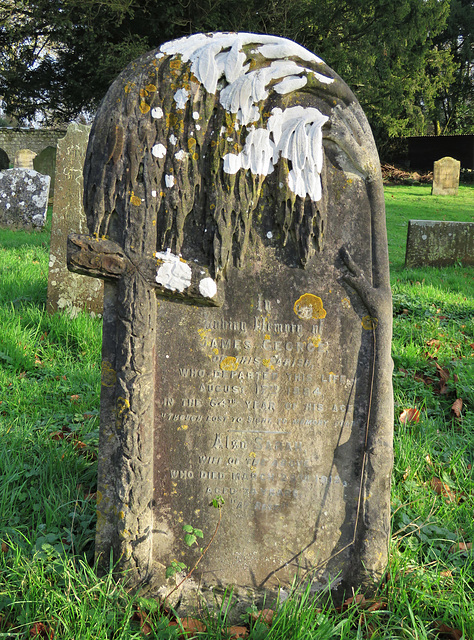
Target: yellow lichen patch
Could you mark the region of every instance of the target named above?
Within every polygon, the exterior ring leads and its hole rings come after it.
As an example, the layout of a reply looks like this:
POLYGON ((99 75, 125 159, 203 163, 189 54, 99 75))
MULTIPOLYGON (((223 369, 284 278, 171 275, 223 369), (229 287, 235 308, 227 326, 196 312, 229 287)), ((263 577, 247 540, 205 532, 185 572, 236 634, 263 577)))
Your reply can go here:
POLYGON ((316 348, 319 347, 321 340, 321 336, 319 335, 315 336, 311 336, 309 339, 309 340, 316 348))
POLYGON ((231 356, 227 356, 221 361, 220 366, 221 370, 228 371, 236 371, 239 365, 235 357, 231 356))
POLYGON ((120 511, 118 514, 119 519, 124 519, 125 517, 125 515, 123 511, 120 511))
POLYGON ((351 303, 349 298, 345 297, 341 299, 341 304, 344 309, 348 309, 351 308, 351 303))
POLYGON ((326 311, 323 306, 321 298, 312 294, 306 293, 301 296, 294 304, 294 312, 299 318, 304 320, 317 319, 322 319, 326 317, 326 311))
POLYGON ((201 83, 199 81, 195 75, 191 73, 190 78, 190 80, 192 83, 199 84, 201 83))
POLYGON ((141 198, 140 198, 137 196, 135 196, 133 190, 130 197, 130 201, 132 205, 136 206, 140 206, 141 204, 141 198))
POLYGON ((191 151, 195 148, 196 144, 196 139, 192 137, 190 137, 187 142, 188 150, 191 151))
POLYGON ((176 429, 179 431, 183 430, 184 431, 188 429, 188 425, 185 424, 180 426, 176 429))
POLYGON ((175 59, 170 60, 170 68, 176 70, 176 69, 180 69, 181 65, 182 64, 180 59, 179 58, 175 58, 175 59))
POLYGON ((157 86, 151 83, 145 87, 145 88, 147 92, 152 93, 157 91, 157 86))
POLYGON ((219 352, 218 348, 215 348, 212 350, 215 355, 218 355, 219 352))
POLYGON ((127 94, 130 93, 130 92, 135 85, 135 83, 127 83, 124 88, 124 92, 127 94))
POLYGON ((130 409, 130 404, 129 400, 120 396, 119 396, 117 400, 117 404, 118 412, 119 415, 130 409))
POLYGON ((256 457, 256 453, 254 452, 250 452, 249 455, 249 457, 254 458, 256 457))
POLYGON ((193 155, 193 160, 197 160, 199 159, 199 155, 196 151, 193 155))
POLYGON ((369 315, 367 315, 362 318, 361 323, 363 328, 367 330, 372 330, 377 328, 378 323, 378 319, 369 315))
POLYGON ((144 114, 148 113, 150 110, 150 106, 144 101, 143 100, 140 104, 140 111, 144 114))
POLYGON ((102 492, 98 491, 97 490, 96 497, 96 503, 98 506, 101 502, 103 498, 103 496, 102 492))
POLYGON ((141 88, 139 92, 140 97, 145 97, 149 95, 149 93, 145 88, 141 88))
POLYGON ((263 359, 262 362, 263 366, 268 367, 270 367, 271 360, 268 357, 267 359, 263 359))
POLYGON ((111 387, 115 385, 116 379, 116 372, 108 361, 104 360, 102 363, 101 372, 101 385, 107 387, 111 387))

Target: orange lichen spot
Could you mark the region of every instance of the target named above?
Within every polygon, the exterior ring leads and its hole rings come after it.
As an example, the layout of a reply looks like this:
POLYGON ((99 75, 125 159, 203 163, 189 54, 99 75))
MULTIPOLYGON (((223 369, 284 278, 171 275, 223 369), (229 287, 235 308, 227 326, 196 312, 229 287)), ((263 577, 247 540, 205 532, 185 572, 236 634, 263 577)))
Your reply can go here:
POLYGON ((153 83, 149 83, 145 88, 147 92, 152 93, 157 91, 157 87, 153 83))
POLYGON ((142 114, 145 114, 149 112, 150 110, 150 106, 144 101, 142 101, 139 107, 142 114))
POLYGON ((187 142, 188 150, 191 151, 193 150, 196 145, 196 139, 192 137, 190 137, 187 142))
POLYGON ((173 69, 180 69, 182 63, 180 59, 175 58, 175 59, 170 60, 170 68, 173 69))
POLYGON ((118 414, 120 415, 130 409, 130 404, 129 400, 120 396, 119 396, 117 400, 117 404, 118 414))
POLYGON ((319 346, 321 342, 321 336, 319 335, 315 336, 311 336, 309 339, 309 340, 316 348, 319 347, 319 346))
POLYGON ((171 127, 175 127, 179 122, 178 116, 174 113, 170 113, 166 115, 166 117, 167 125, 171 127))
POLYGON ((210 208, 212 211, 215 207, 215 205, 213 202, 210 206, 210 208))
POLYGON ((363 328, 367 330, 373 330, 377 328, 378 324, 378 319, 369 315, 367 315, 362 318, 361 323, 363 328))
POLYGON ((326 317, 326 311, 323 306, 321 298, 312 294, 306 293, 301 296, 294 304, 294 312, 299 318, 304 320, 317 319, 322 319, 326 317))
POLYGON ((351 308, 351 303, 349 298, 345 297, 341 299, 341 305, 344 309, 348 309, 351 308))
POLYGON ((145 97, 149 95, 148 91, 144 88, 141 88, 139 92, 140 97, 145 97))
POLYGON ((127 94, 130 93, 130 92, 135 85, 135 83, 127 83, 124 88, 124 92, 127 94))
POLYGON ((196 152, 195 152, 192 157, 193 157, 193 160, 198 160, 199 158, 199 154, 196 152))
POLYGON ((152 223, 153 226, 157 225, 156 224, 156 220, 153 220, 152 223))
POLYGON ((199 81, 195 75, 191 73, 190 78, 190 80, 192 83, 199 84, 201 83, 199 81))
POLYGON ((215 140, 212 140, 211 143, 211 147, 215 147, 217 144, 215 140))
POLYGON ((141 204, 141 198, 140 198, 137 196, 135 196, 133 191, 132 191, 130 199, 131 204, 135 206, 140 206, 141 204))
POLYGON ((232 356, 227 356, 221 361, 220 366, 221 370, 228 371, 236 371, 239 365, 236 358, 232 356))

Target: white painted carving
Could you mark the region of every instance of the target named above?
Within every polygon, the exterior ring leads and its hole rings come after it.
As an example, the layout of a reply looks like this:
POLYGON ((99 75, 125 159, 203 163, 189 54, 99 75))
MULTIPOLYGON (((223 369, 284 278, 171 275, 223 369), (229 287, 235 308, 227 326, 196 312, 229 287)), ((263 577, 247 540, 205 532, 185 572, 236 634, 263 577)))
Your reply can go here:
POLYGON ((199 290, 201 294, 205 297, 209 298, 213 298, 217 292, 217 286, 215 281, 212 278, 208 277, 201 280, 199 284, 199 290))
POLYGON ((175 179, 173 175, 169 174, 165 175, 165 181, 166 187, 171 188, 173 187, 175 183, 175 179))
POLYGON ((184 160, 186 156, 186 152, 182 149, 180 150, 174 154, 176 159, 180 161, 184 160))
POLYGON ((152 117, 156 119, 160 119, 162 118, 164 114, 162 108, 160 107, 156 107, 152 109, 151 113, 152 117))
MULTIPOLYGON (((236 115, 235 128, 257 122, 260 118, 259 103, 267 98, 271 89, 282 95, 301 89, 306 85, 310 74, 323 84, 333 83, 333 79, 305 66, 301 61, 321 64, 322 60, 296 43, 279 37, 259 34, 239 33, 216 33, 208 35, 197 34, 167 43, 160 47, 160 52, 170 55, 179 54, 183 62, 191 61, 191 71, 210 93, 217 93, 218 83, 225 79, 226 85, 220 92, 219 100, 224 109, 236 115), (244 45, 256 45, 251 53, 271 60, 270 64, 251 70, 243 49, 244 45)), ((323 161, 322 126, 329 119, 315 108, 306 108, 299 106, 283 110, 274 108, 265 128, 248 128, 243 150, 238 154, 229 153, 222 158, 225 173, 234 174, 241 169, 248 170, 257 175, 269 175, 281 156, 290 161, 292 166, 287 179, 288 188, 303 199, 308 195, 314 202, 321 199, 321 184, 320 175, 323 161)), ((183 108, 189 98, 189 92, 181 88, 174 97, 179 109, 183 108)), ((198 113, 193 111, 193 118, 197 120, 198 113)))
POLYGON ((161 285, 170 290, 180 292, 184 291, 191 283, 192 271, 188 264, 179 256, 172 254, 169 248, 166 252, 156 252, 154 255, 161 263, 157 271, 156 282, 161 285))

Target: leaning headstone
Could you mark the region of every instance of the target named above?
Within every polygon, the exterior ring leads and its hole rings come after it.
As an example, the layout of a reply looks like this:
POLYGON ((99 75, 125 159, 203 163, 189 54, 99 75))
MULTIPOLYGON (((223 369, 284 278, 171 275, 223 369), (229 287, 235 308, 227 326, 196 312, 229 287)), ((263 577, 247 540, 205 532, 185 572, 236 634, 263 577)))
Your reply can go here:
POLYGON ((15 153, 14 160, 14 168, 21 168, 34 169, 34 159, 37 154, 29 149, 20 149, 15 153))
POLYGON ((33 166, 35 170, 44 175, 49 175, 51 179, 50 186, 50 200, 52 200, 54 196, 55 175, 56 167, 56 147, 46 147, 33 159, 33 166))
POLYGON ((0 171, 0 226, 15 229, 19 228, 28 229, 40 229, 45 225, 49 191, 50 177, 40 174, 32 169, 16 168, 0 171))
POLYGON ((445 157, 433 163, 433 176, 432 195, 457 195, 458 191, 460 174, 460 161, 450 157, 445 157))
POLYGON ((460 222, 419 220, 409 220, 405 261, 405 267, 431 266, 440 267, 461 263, 465 265, 474 265, 474 223, 460 222))
POLYGON ((93 280, 67 270, 67 237, 70 232, 87 233, 87 223, 82 202, 84 160, 90 132, 90 125, 70 124, 67 130, 66 136, 58 141, 56 167, 56 186, 52 218, 47 299, 47 308, 51 313, 62 309, 74 315, 83 310, 98 314, 102 314, 103 304, 103 282, 97 279, 93 280))
POLYGON ((185 610, 197 590, 212 602, 212 594, 232 586, 242 605, 290 586, 295 575, 315 588, 337 587, 339 596, 353 588, 370 589, 385 569, 390 532, 390 480, 392 464, 391 301, 382 179, 375 145, 365 116, 350 89, 322 60, 297 44, 275 36, 231 33, 193 36, 165 44, 131 64, 112 85, 94 121, 85 164, 85 206, 91 236, 69 236, 68 268, 106 279, 104 310, 97 550, 100 561, 108 567, 111 552, 131 585, 149 590, 185 610), (200 551, 183 543, 183 524, 203 530, 203 548, 212 538, 218 515, 208 504, 219 496, 225 498, 219 530, 190 578, 170 595, 180 579, 167 577, 179 561, 193 568, 200 551))

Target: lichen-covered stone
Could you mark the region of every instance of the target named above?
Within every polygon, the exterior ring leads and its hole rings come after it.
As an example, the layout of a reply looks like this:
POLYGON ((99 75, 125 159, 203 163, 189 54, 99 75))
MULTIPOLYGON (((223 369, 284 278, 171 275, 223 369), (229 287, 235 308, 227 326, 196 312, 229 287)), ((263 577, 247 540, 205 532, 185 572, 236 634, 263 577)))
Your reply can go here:
POLYGON ((208 504, 217 494, 225 498, 220 529, 184 591, 173 593, 173 604, 190 607, 189 594, 200 586, 209 597, 233 584, 248 604, 291 584, 295 574, 312 581, 314 589, 339 586, 339 593, 359 587, 369 590, 385 569, 390 531, 390 477, 392 464, 391 307, 382 179, 375 145, 365 116, 348 86, 318 57, 294 43, 274 35, 202 33, 165 44, 131 64, 112 85, 94 121, 87 152, 84 201, 91 237, 71 236, 69 268, 108 279, 105 296, 97 552, 107 565, 112 549, 132 585, 165 597, 176 583, 165 579, 166 568, 176 557, 192 567, 199 554, 183 545, 183 523, 197 526, 209 541, 219 516, 208 504))
POLYGON ((0 172, 0 225, 9 228, 40 229, 45 225, 50 181, 50 176, 43 175, 31 169, 15 168, 5 170, 0 172))

